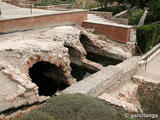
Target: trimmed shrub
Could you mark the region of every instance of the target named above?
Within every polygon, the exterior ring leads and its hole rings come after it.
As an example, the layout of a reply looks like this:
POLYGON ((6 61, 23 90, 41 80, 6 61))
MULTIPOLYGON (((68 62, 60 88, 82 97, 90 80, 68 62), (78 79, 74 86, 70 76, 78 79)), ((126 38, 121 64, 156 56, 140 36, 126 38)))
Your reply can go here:
POLYGON ((137 42, 138 46, 140 49, 142 53, 146 53, 148 51, 153 47, 159 43, 160 39, 160 24, 149 24, 151 25, 146 25, 142 26, 137 29, 137 42))
POLYGON ((16 120, 56 120, 54 117, 44 112, 37 110, 34 111, 27 114, 23 117, 19 119, 16 120))
MULTIPOLYGON (((95 98, 80 94, 74 94, 70 95, 62 95, 54 97, 50 99, 45 103, 34 111, 38 111, 42 113, 46 113, 50 116, 55 116, 50 120, 54 120, 54 118, 57 120, 132 120, 129 118, 125 118, 123 113, 121 112, 120 112, 110 105, 106 105, 104 104, 100 101, 96 99, 95 98)), ((31 118, 35 113, 31 112, 33 113, 25 115, 23 118, 19 119, 21 120, 34 120, 32 119, 31 118)), ((40 120, 42 119, 38 117, 35 120, 40 120)))

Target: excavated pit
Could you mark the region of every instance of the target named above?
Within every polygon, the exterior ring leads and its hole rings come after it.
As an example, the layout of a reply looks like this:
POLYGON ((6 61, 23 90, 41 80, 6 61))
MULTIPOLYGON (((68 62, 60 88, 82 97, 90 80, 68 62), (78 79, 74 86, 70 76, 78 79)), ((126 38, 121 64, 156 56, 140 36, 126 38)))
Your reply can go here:
MULTIPOLYGON (((75 83, 104 68, 102 64, 89 58, 90 52, 99 55, 105 55, 112 58, 119 58, 123 60, 131 56, 128 51, 120 46, 114 45, 112 48, 112 43, 107 43, 99 39, 97 35, 92 34, 81 28, 70 26, 60 26, 50 29, 51 28, 46 28, 42 30, 35 30, 26 32, 22 34, 17 34, 2 36, 0 39, 2 41, 0 45, 1 45, 0 54, 2 60, 5 61, 5 65, 2 61, 2 75, 0 75, 3 78, 2 83, 7 82, 6 86, 3 86, 4 92, 0 92, 3 97, 0 105, 4 106, 0 111, 3 111, 13 107, 16 108, 23 105, 28 105, 33 104, 36 102, 42 102, 46 100, 51 96, 58 92, 75 83), (118 54, 121 53, 121 55, 118 54)), ((105 57, 105 59, 97 58, 103 61, 108 61, 105 57)), ((97 57, 93 54, 93 58, 97 57)))
POLYGON ((96 64, 102 67, 105 67, 109 65, 115 65, 122 62, 122 60, 118 60, 113 58, 100 55, 99 56, 99 52, 97 53, 94 52, 94 49, 99 49, 99 47, 98 47, 94 44, 92 42, 85 34, 81 34, 79 37, 80 46, 83 48, 84 52, 84 53, 78 49, 73 46, 74 45, 69 45, 65 43, 64 46, 64 47, 68 48, 68 53, 70 57, 71 62, 70 66, 72 70, 71 73, 73 77, 77 79, 77 81, 80 81, 88 77, 94 73, 100 70, 101 69, 97 69, 98 67, 96 69, 88 66, 89 64, 93 66, 95 64, 96 64), (86 64, 84 64, 83 60, 87 60, 86 64))
POLYGON ((38 62, 33 65, 34 66, 29 69, 29 74, 32 80, 32 82, 37 83, 35 84, 39 87, 38 91, 40 96, 41 95, 50 96, 56 93, 58 89, 60 91, 64 89, 69 86, 68 84, 63 81, 67 80, 67 78, 65 77, 63 73, 60 69, 61 68, 56 67, 55 65, 48 62, 44 62, 44 61, 42 62, 38 62))

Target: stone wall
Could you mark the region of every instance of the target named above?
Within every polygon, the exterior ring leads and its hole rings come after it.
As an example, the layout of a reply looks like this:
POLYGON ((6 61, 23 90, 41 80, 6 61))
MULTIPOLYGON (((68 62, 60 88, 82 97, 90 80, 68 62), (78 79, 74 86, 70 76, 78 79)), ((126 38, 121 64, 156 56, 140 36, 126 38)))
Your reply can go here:
POLYGON ((82 81, 78 82, 79 83, 75 84, 61 92, 63 94, 69 94, 80 93, 88 95, 95 97, 96 97, 102 94, 106 89, 110 88, 110 86, 112 86, 119 78, 120 80, 120 76, 122 72, 122 70, 113 66, 109 66, 92 75, 88 77, 82 81))
POLYGON ((82 26, 86 28, 95 29, 95 32, 98 33, 106 35, 106 36, 112 40, 118 41, 121 42, 129 42, 130 40, 131 26, 115 25, 110 23, 109 25, 109 23, 107 24, 91 22, 83 21, 83 22, 82 26))
POLYGON ((139 57, 133 57, 115 66, 110 66, 106 67, 98 72, 90 76, 82 81, 79 82, 67 88, 63 91, 62 90, 61 94, 69 94, 80 93, 88 95, 95 97, 97 97, 103 93, 106 92, 108 93, 114 89, 114 90, 119 88, 126 82, 131 80, 133 76, 134 75, 138 72, 139 68, 139 62, 141 58, 139 57))
POLYGON ((87 19, 87 11, 77 11, 73 12, 68 12, 53 14, 37 16, 21 18, 10 19, 0 20, 0 33, 7 32, 15 31, 20 30, 30 29, 36 27, 48 26, 52 26, 56 24, 69 23, 75 24, 82 25, 82 21, 87 19))

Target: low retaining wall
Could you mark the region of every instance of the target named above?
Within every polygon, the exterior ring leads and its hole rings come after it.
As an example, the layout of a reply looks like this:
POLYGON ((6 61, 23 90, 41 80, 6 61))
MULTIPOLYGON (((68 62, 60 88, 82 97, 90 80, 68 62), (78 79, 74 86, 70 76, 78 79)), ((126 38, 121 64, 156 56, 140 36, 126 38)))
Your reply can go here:
POLYGON ((130 40, 131 26, 121 25, 109 23, 105 24, 107 23, 93 22, 83 21, 83 22, 82 26, 86 28, 93 29, 95 29, 95 32, 98 33, 106 35, 106 36, 112 40, 113 40, 121 42, 129 42, 130 40))
POLYGON ((112 12, 104 12, 92 11, 87 12, 90 14, 94 14, 98 16, 102 17, 106 19, 111 19, 112 17, 112 12))
POLYGON ((113 66, 109 66, 105 68, 96 73, 81 81, 77 83, 72 85, 73 86, 66 88, 63 92, 62 90, 62 94, 69 94, 80 93, 88 95, 95 97, 96 97, 100 95, 108 88, 114 84, 116 80, 120 79, 120 74, 122 73, 121 69, 117 68, 113 66))
POLYGON ((67 23, 71 23, 75 24, 82 25, 82 21, 87 19, 87 11, 71 11, 73 12, 68 12, 52 14, 43 15, 27 17, 22 18, 18 18, 10 19, 0 20, 0 33, 9 32, 20 30, 30 29, 33 28, 37 27, 48 26, 56 24, 67 23))
POLYGON ((95 97, 97 97, 103 93, 106 92, 108 93, 113 90, 117 89, 126 82, 131 80, 134 75, 138 72, 140 68, 139 65, 139 61, 142 59, 139 57, 133 57, 115 66, 110 66, 106 67, 98 72, 77 83, 67 88, 63 91, 62 90, 61 94, 69 94, 80 93, 95 97))

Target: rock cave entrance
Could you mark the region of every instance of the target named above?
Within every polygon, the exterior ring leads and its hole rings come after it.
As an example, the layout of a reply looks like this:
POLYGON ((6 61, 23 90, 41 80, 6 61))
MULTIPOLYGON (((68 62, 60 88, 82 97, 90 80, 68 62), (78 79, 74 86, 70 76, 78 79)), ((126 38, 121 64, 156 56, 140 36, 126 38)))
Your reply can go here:
POLYGON ((57 91, 60 91, 64 89, 69 86, 66 82, 63 82, 67 80, 67 79, 64 74, 60 69, 60 68, 55 65, 48 62, 42 61, 40 62, 38 62, 33 65, 29 70, 29 74, 32 80, 32 82, 34 82, 39 88, 39 95, 50 96, 54 95, 57 91))

